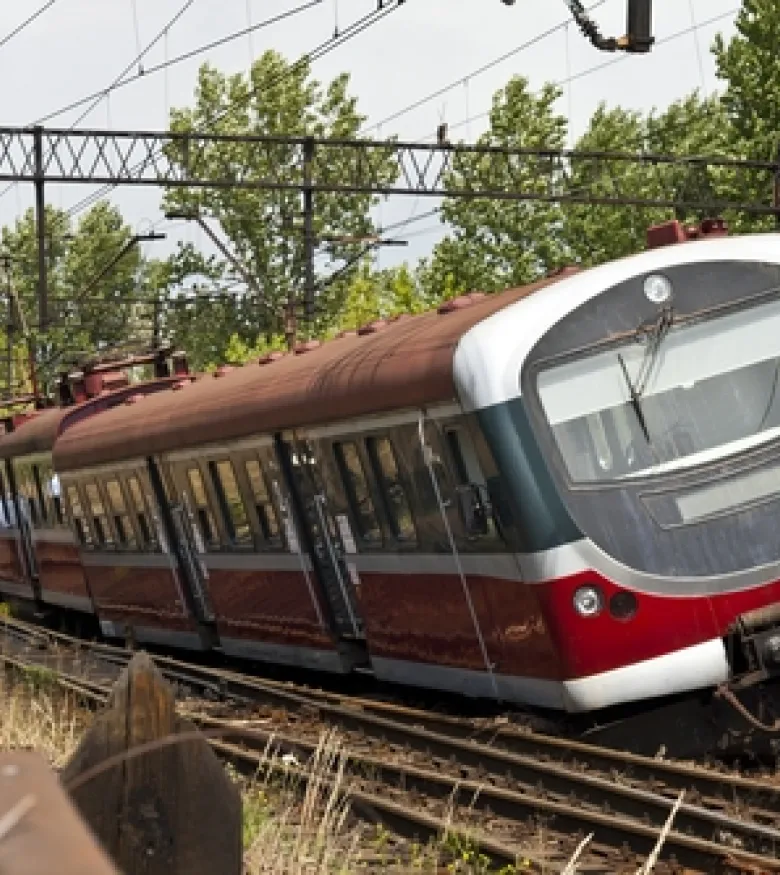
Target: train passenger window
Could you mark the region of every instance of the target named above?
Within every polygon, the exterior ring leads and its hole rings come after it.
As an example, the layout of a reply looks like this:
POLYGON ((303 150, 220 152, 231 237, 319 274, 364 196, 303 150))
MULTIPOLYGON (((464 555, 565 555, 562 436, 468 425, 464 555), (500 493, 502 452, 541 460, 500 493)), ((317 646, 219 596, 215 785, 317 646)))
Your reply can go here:
POLYGON ((40 525, 45 527, 49 518, 52 516, 50 508, 47 507, 43 491, 40 465, 34 464, 31 467, 31 480, 36 504, 39 509, 40 525))
POLYGON ((27 464, 18 464, 15 471, 17 486, 17 494, 21 512, 34 528, 41 525, 41 516, 36 487, 31 466, 27 464))
POLYGON ((187 475, 191 493, 194 501, 197 518, 205 541, 211 546, 219 545, 220 539, 209 504, 205 486, 199 468, 192 467, 187 470, 187 475))
POLYGON ((367 477, 360 458, 357 446, 353 441, 333 444, 334 454, 347 495, 348 501, 357 525, 359 534, 363 540, 376 543, 382 541, 381 530, 369 489, 367 477))
POLYGON ((259 523, 266 541, 280 541, 279 525, 276 511, 270 497, 263 471, 260 464, 257 460, 248 460, 245 464, 245 469, 252 492, 259 523))
POLYGON ((143 545, 150 546, 156 546, 157 540, 150 525, 145 502, 141 486, 137 476, 133 475, 127 477, 127 483, 129 490, 130 496, 143 545))
POLYGON ((251 544, 252 536, 248 517, 231 460, 223 460, 218 462, 211 461, 207 464, 222 512, 223 518, 230 538, 235 544, 251 544))
POLYGON ((41 500, 46 512, 46 516, 50 524, 54 526, 61 526, 65 524, 62 507, 61 490, 59 478, 50 462, 46 462, 38 464, 38 474, 42 496, 41 500))
POLYGON ((70 510, 70 514, 77 532, 77 536, 81 544, 85 546, 92 546, 93 543, 90 528, 85 517, 77 487, 72 485, 67 488, 67 497, 70 510))
POLYGON ((2 469, 0 469, 0 527, 5 528, 9 527, 13 525, 12 521, 13 517, 9 513, 9 493, 6 487, 6 480, 2 469))
POLYGON ((137 545, 135 532, 127 512, 127 508, 119 480, 113 479, 106 482, 105 487, 110 509, 120 544, 124 547, 135 549, 137 545))
POLYGON ((85 489, 88 504, 98 542, 100 546, 114 546, 114 540, 113 535, 98 487, 96 483, 92 482, 86 484, 85 489))
POLYGON ((467 535, 472 538, 489 536, 494 538, 498 533, 492 516, 486 481, 482 472, 476 452, 469 435, 465 430, 458 428, 447 428, 444 432, 446 444, 453 462, 457 482, 456 491, 460 513, 467 535))
POLYGON ((380 488, 388 518, 396 538, 405 541, 415 541, 417 537, 408 497, 401 481, 396 457, 390 440, 386 438, 367 438, 366 444, 373 469, 380 488))

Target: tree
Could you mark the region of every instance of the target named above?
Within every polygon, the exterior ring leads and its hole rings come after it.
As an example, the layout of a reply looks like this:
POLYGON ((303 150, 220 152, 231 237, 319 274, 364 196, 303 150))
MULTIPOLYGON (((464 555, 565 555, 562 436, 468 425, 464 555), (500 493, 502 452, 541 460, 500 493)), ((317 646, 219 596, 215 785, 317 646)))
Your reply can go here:
MULTIPOLYGON (((602 102, 592 117, 589 128, 576 144, 576 150, 640 154, 729 156, 732 148, 728 120, 717 98, 702 99, 695 93, 671 105, 662 113, 652 112, 647 116, 618 107, 609 110, 602 102)), ((567 183, 568 192, 579 195, 588 194, 613 197, 622 194, 649 200, 674 199, 702 202, 712 202, 729 198, 731 170, 664 163, 610 162, 601 159, 573 161, 567 183)), ((622 257, 645 248, 647 230, 651 225, 674 218, 688 223, 708 217, 708 210, 676 213, 661 207, 566 204, 565 209, 564 236, 574 261, 587 266, 622 257)))
MULTIPOLYGON (((727 44, 720 33, 716 36, 712 49, 716 62, 717 74, 727 85, 721 100, 733 131, 732 138, 736 154, 759 161, 773 161, 777 159, 780 140, 780 59, 777 49, 780 39, 780 5, 774 0, 744 0, 736 19, 736 34, 727 44)), ((767 190, 766 173, 757 173, 736 195, 770 204, 772 192, 767 190)), ((771 228, 774 220, 768 217, 741 218, 738 230, 754 230, 771 228)))
MULTIPOLYGON (((254 63, 249 79, 242 74, 227 77, 206 64, 200 70, 193 108, 172 110, 171 129, 176 132, 209 131, 220 134, 355 139, 366 118, 357 112, 356 99, 349 94, 349 75, 342 74, 325 86, 311 77, 308 60, 289 63, 275 51, 267 51, 254 63)), ((169 191, 165 197, 166 209, 196 211, 217 219, 236 256, 256 280, 266 307, 257 307, 255 322, 234 327, 236 332, 247 343, 260 332, 279 332, 282 313, 290 300, 301 302, 305 268, 301 194, 295 191, 239 190, 226 188, 197 191, 187 190, 169 191)), ((335 265, 354 259, 362 247, 361 239, 374 232, 369 212, 375 199, 365 194, 334 194, 317 192, 314 198, 314 234, 325 243, 319 250, 324 256, 317 265, 318 278, 328 274, 335 265), (349 238, 351 242, 340 242, 338 238, 349 238)), ((193 143, 191 159, 204 169, 230 173, 257 180, 272 178, 292 183, 301 181, 302 146, 266 145, 229 141, 202 146, 193 143)), ((318 163, 325 160, 315 152, 312 161, 317 173, 327 172, 333 179, 345 179, 356 156, 346 148, 343 152, 328 151, 327 168, 318 163)), ((379 177, 391 181, 398 171, 391 156, 378 152, 370 157, 379 177)), ((348 284, 343 282, 331 288, 324 319, 339 309, 348 284)))
MULTIPOLYGON (((8 280, 20 304, 14 332, 17 344, 26 345, 23 337, 27 337, 37 352, 37 370, 42 389, 49 386, 57 373, 82 356, 123 343, 132 332, 136 303, 134 299, 138 280, 141 257, 137 246, 124 251, 132 237, 132 231, 123 221, 119 210, 106 202, 98 202, 73 229, 68 214, 52 207, 46 207, 45 224, 47 235, 47 271, 49 302, 49 326, 44 336, 38 330, 37 284, 38 280, 37 245, 34 211, 29 210, 11 227, 3 227, 0 237, 3 252, 8 254, 10 273, 8 280)), ((22 377, 20 366, 15 369, 17 379, 23 379, 25 387, 29 388, 29 373, 22 377)))
MULTIPOLYGON (((445 201, 441 215, 453 231, 435 247, 432 259, 425 269, 426 290, 433 298, 441 297, 446 282, 451 289, 491 291, 528 282, 567 261, 567 252, 560 235, 563 213, 557 205, 540 201, 503 201, 479 199, 454 199, 445 201)), ((494 95, 489 130, 477 140, 480 146, 558 150, 564 146, 567 120, 554 112, 554 105, 561 93, 555 86, 545 85, 538 94, 530 92, 527 79, 516 77, 494 95)), ((546 195, 560 183, 550 160, 524 158, 518 163, 502 156, 458 155, 444 182, 449 189, 466 188, 476 180, 482 186, 546 195)))

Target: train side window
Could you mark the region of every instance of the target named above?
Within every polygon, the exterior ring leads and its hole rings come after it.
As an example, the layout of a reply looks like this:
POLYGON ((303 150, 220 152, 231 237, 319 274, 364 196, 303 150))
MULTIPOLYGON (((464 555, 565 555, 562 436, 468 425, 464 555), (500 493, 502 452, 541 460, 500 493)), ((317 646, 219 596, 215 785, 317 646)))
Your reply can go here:
POLYGON ((209 461, 208 466, 212 481, 221 509, 224 522, 231 540, 236 544, 243 545, 252 543, 252 535, 248 516, 232 462, 226 459, 218 462, 209 461))
POLYGON ((372 437, 365 440, 371 462, 380 490, 393 533, 398 540, 407 541, 415 541, 417 536, 409 500, 405 489, 401 481, 396 456, 390 440, 384 437, 372 437))
POLYGON ((114 540, 112 531, 104 505, 97 484, 93 482, 88 482, 85 487, 87 501, 98 542, 100 546, 105 546, 110 547, 114 546, 114 540))
POLYGON ((48 521, 53 521, 53 514, 51 508, 47 504, 46 498, 43 485, 45 476, 45 466, 41 464, 32 464, 31 469, 33 490, 39 511, 40 521, 41 526, 46 527, 48 521))
POLYGON ((359 535, 363 540, 374 543, 382 542, 382 533, 371 496, 365 471, 356 444, 352 441, 334 444, 333 449, 340 475, 345 489, 352 514, 357 524, 359 535))
POLYGON ((36 527, 40 526, 40 514, 32 472, 31 465, 26 464, 18 464, 15 469, 17 488, 17 494, 21 512, 29 521, 32 526, 36 527))
POLYGON ((270 497, 263 470, 260 463, 256 460, 252 459, 245 462, 245 470, 252 492, 258 519, 265 541, 276 542, 280 541, 279 523, 275 509, 270 497))
POLYGON ((491 513, 486 482, 479 463, 476 452, 467 432, 458 428, 445 428, 444 435, 448 450, 453 463, 457 481, 456 493, 458 500, 458 507, 467 535, 471 537, 496 536, 497 532, 491 513))
POLYGON ((92 535, 83 510, 78 489, 75 485, 67 486, 66 494, 72 520, 80 543, 85 546, 90 547, 93 545, 92 535))
POLYGON ((143 494, 142 488, 137 476, 132 475, 127 477, 126 481, 128 486, 138 528, 143 544, 147 546, 156 546, 157 540, 150 525, 146 505, 143 494))
POLYGON ((124 548, 136 549, 137 545, 135 532, 128 514, 124 495, 119 480, 113 479, 106 481, 105 486, 109 507, 120 544, 124 548))
POLYGON ((9 511, 9 498, 10 492, 7 488, 4 468, 0 467, 0 527, 7 528, 12 525, 12 517, 9 511))
POLYGON ((196 515, 205 541, 210 547, 219 546, 220 540, 217 528, 209 504, 204 482, 199 468, 190 466, 187 470, 187 477, 194 503, 196 515))

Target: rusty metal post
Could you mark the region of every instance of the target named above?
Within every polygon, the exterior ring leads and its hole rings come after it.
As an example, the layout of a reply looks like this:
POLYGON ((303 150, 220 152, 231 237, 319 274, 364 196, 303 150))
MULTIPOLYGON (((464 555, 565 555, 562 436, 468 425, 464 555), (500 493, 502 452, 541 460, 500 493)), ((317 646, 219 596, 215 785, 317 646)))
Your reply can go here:
POLYGON ((39 329, 45 332, 48 320, 48 300, 45 213, 45 181, 43 147, 43 129, 40 125, 34 129, 34 177, 37 247, 38 275, 38 293, 39 329))

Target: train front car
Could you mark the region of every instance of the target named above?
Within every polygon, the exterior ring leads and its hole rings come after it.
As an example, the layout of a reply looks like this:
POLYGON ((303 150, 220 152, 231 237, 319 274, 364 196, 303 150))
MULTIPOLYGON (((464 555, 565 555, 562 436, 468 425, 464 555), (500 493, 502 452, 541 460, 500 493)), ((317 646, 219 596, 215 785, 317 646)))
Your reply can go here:
POLYGON ((758 235, 687 242, 652 250, 575 275, 520 302, 477 325, 462 339, 456 354, 455 375, 464 406, 475 412, 503 475, 507 506, 523 534, 520 561, 525 581, 534 585, 558 654, 563 706, 570 712, 584 712, 716 686, 745 677, 758 682, 780 671, 780 236, 758 235))

